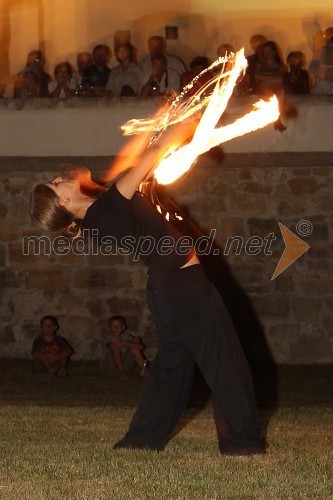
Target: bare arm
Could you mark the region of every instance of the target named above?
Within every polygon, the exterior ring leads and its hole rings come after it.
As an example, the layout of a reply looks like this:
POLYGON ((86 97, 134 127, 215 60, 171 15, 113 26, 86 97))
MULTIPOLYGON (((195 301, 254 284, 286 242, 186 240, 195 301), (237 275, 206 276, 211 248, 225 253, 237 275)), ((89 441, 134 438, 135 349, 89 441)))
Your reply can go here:
POLYGON ((151 147, 145 151, 143 153, 137 160, 136 165, 125 173, 121 178, 117 180, 116 185, 119 192, 127 199, 131 199, 137 189, 141 183, 158 165, 161 160, 168 155, 171 151, 176 149, 185 142, 188 138, 193 136, 195 126, 194 122, 176 126, 167 132, 151 147))

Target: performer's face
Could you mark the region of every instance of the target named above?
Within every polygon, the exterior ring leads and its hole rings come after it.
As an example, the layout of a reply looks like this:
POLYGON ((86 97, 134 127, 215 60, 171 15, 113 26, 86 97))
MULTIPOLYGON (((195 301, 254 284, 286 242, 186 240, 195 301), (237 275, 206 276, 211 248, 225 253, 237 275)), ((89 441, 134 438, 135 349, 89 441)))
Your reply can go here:
POLYGON ((58 176, 51 182, 45 184, 52 189, 56 194, 60 198, 68 198, 72 200, 83 197, 80 191, 80 182, 76 179, 68 179, 58 176))

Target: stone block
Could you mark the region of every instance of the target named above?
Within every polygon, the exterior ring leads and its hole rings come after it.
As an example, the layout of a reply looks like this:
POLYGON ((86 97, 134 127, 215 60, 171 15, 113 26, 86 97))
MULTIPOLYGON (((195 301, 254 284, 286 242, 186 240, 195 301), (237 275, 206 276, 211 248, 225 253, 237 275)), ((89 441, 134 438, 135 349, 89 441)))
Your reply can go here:
POLYGON ((43 267, 39 267, 31 268, 25 272, 20 272, 20 278, 24 284, 27 288, 48 289, 68 289, 69 285, 68 273, 68 269, 62 266, 47 266, 43 267))
POLYGON ((126 297, 120 297, 119 295, 115 295, 107 299, 106 303, 109 309, 109 315, 118 314, 124 315, 126 317, 129 315, 140 315, 145 307, 145 296, 143 293, 141 301, 136 298, 126 297))
POLYGON ((15 336, 13 328, 11 325, 6 325, 2 330, 0 333, 0 344, 4 345, 14 343, 15 341, 15 336))
POLYGON ((237 218, 223 217, 225 218, 220 218, 216 227, 217 231, 216 235, 219 241, 223 242, 224 245, 226 241, 229 237, 239 236, 243 237, 245 234, 245 226, 243 218, 237 218))
POLYGON ((113 268, 85 268, 74 271, 73 280, 73 288, 101 288, 120 289, 133 286, 133 276, 131 272, 127 271, 123 271, 113 268))
POLYGON ((304 340, 295 343, 290 346, 290 359, 292 359, 294 364, 333 363, 333 343, 327 338, 323 337, 321 338, 317 338, 313 340, 309 339, 304 340))
POLYGON ((308 194, 312 194, 316 192, 321 188, 317 181, 314 177, 303 176, 301 177, 296 177, 288 181, 292 194, 296 196, 302 196, 308 194))
POLYGON ((290 196, 279 201, 278 200, 277 208, 278 214, 282 216, 291 216, 299 214, 306 214, 308 209, 307 208, 307 200, 301 200, 290 196))
POLYGON ((333 311, 333 292, 331 296, 326 296, 324 299, 324 304, 325 310, 332 313, 333 311))
POLYGON ((253 181, 249 181, 239 185, 238 190, 240 189, 241 190, 248 193, 259 194, 269 194, 273 191, 273 186, 271 185, 265 185, 258 182, 253 181))
POLYGON ((7 268, 7 269, 0 270, 0 282, 2 287, 15 287, 20 286, 20 280, 15 274, 12 270, 7 268))
POLYGON ((308 243, 312 241, 324 240, 328 240, 329 236, 329 224, 325 222, 321 223, 313 221, 312 219, 313 224, 313 228, 312 233, 305 237, 304 238, 308 243))
POLYGON ((226 212, 226 206, 225 202, 223 198, 216 197, 206 198, 207 197, 200 199, 196 202, 194 211, 197 215, 199 219, 205 220, 206 216, 213 214, 215 221, 218 214, 222 212, 226 212))
POLYGON ((275 196, 277 197, 281 197, 290 198, 291 196, 291 192, 289 187, 287 184, 283 183, 284 184, 276 185, 275 190, 275 196))
POLYGON ((96 317, 97 318, 105 315, 106 311, 104 301, 93 298, 94 299, 88 299, 85 304, 86 304, 86 308, 92 316, 96 317))
POLYGON ((270 295, 255 297, 251 298, 255 310, 258 314, 259 317, 278 317, 282 318, 288 316, 290 309, 289 305, 289 301, 287 297, 275 294, 276 295, 270 295))
POLYGON ((251 235, 259 236, 263 238, 268 236, 270 233, 274 233, 278 238, 280 235, 279 227, 276 219, 268 219, 252 218, 250 217, 247 221, 247 226, 251 235))
POLYGON ((318 299, 311 299, 294 297, 290 299, 291 315, 295 320, 301 321, 305 321, 310 319, 314 320, 319 316, 322 305, 322 301, 318 299))
POLYGON ((251 180, 252 178, 252 173, 250 169, 248 168, 241 168, 238 172, 238 176, 240 180, 251 180))
POLYGON ((311 296, 316 295, 329 294, 333 294, 333 278, 329 279, 318 279, 298 280, 298 289, 300 293, 304 294, 308 294, 311 296))
POLYGON ((20 176, 16 175, 15 177, 6 178, 5 181, 5 190, 12 196, 16 196, 19 194, 24 193, 26 192, 27 184, 27 180, 25 175, 20 176))
POLYGON ((8 212, 8 206, 1 202, 0 203, 0 218, 2 218, 6 216, 8 212))
POLYGON ((262 283, 264 277, 263 266, 259 263, 257 264, 253 262, 247 265, 243 264, 233 265, 232 268, 232 273, 235 277, 238 283, 242 285, 245 284, 251 284, 255 283, 258 284, 262 283))
POLYGON ((314 199, 312 202, 315 207, 321 210, 330 214, 333 212, 333 198, 332 194, 328 194, 318 198, 314 199))
POLYGON ((249 214, 250 213, 254 215, 260 215, 267 212, 267 199, 262 196, 256 196, 252 194, 246 194, 234 193, 230 200, 229 199, 230 210, 235 213, 241 212, 245 214, 249 214))
POLYGON ((319 325, 321 329, 329 339, 331 341, 332 345, 332 352, 333 350, 333 316, 332 311, 330 315, 329 313, 324 313, 320 316, 319 325))
POLYGON ((6 245, 0 244, 0 267, 6 267, 7 265, 7 254, 6 245))
POLYGON ((305 270, 305 274, 307 279, 328 279, 333 278, 331 268, 331 262, 327 259, 318 260, 314 261, 314 260, 307 259, 306 264, 305 270))
POLYGON ((113 268, 120 268, 128 265, 128 260, 131 256, 116 254, 112 255, 103 255, 99 253, 98 255, 89 255, 88 258, 89 265, 93 267, 102 267, 111 266, 111 264, 113 268))
POLYGON ((10 241, 17 240, 19 237, 21 233, 21 228, 17 220, 12 218, 6 218, 0 220, 0 236, 1 240, 10 241))
POLYGON ((326 166, 323 166, 319 167, 315 167, 312 169, 314 174, 320 176, 326 177, 330 175, 331 171, 331 167, 326 166))
POLYGON ((312 242, 311 241, 310 249, 308 252, 308 258, 317 260, 318 259, 333 259, 333 246, 328 244, 328 242, 316 241, 312 242))
POLYGON ((294 278, 292 275, 288 275, 288 274, 283 273, 277 277, 274 281, 274 286, 275 290, 281 292, 285 293, 294 291, 295 289, 295 283, 294 278))
POLYGON ((50 256, 44 253, 44 248, 42 245, 40 255, 34 252, 32 247, 23 248, 22 242, 18 243, 12 243, 8 244, 8 248, 9 260, 10 263, 19 263, 25 266, 36 265, 47 265, 50 260, 50 256))
POLYGON ((298 339, 300 330, 300 324, 290 324, 286 323, 284 324, 275 324, 270 326, 268 331, 268 335, 270 339, 274 340, 275 344, 289 344, 296 341, 298 339))
POLYGON ((297 167, 292 170, 293 175, 298 176, 308 176, 312 174, 313 172, 311 168, 307 167, 297 167))

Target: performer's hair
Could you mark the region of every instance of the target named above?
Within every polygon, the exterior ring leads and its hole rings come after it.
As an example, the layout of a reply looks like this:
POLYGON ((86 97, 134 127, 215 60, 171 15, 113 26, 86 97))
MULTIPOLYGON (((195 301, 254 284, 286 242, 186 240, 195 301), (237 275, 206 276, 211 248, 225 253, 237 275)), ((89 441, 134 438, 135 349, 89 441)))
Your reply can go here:
POLYGON ((33 190, 30 197, 30 213, 32 221, 41 228, 51 232, 62 232, 67 236, 74 237, 80 232, 81 220, 77 218, 74 214, 59 204, 59 198, 53 190, 44 184, 37 184, 33 190))

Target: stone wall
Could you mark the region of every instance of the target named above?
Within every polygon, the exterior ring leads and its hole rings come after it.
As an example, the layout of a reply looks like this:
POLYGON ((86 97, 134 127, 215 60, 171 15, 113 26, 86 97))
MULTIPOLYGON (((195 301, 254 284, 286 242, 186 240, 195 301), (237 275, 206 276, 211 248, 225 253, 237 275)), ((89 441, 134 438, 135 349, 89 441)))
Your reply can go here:
MULTIPOLYGON (((214 257, 205 257, 203 261, 208 273, 215 282, 225 299, 236 324, 249 357, 259 361, 271 356, 277 363, 333 363, 333 301, 332 260, 333 162, 331 154, 257 154, 253 153, 224 155, 218 150, 200 160, 187 176, 167 191, 205 234, 216 228, 214 257), (296 224, 302 220, 308 220, 314 228, 308 236, 300 237, 310 245, 309 250, 272 282, 271 278, 284 248, 278 222, 282 223, 297 235, 296 224), (263 240, 271 234, 276 237, 267 253, 263 246, 255 256, 247 243, 250 237, 257 236, 263 240), (234 242, 227 252, 230 238, 235 236, 244 244, 237 250, 234 242)), ((150 347, 149 355, 153 356, 156 343, 153 324, 145 303, 145 267, 140 263, 133 263, 129 257, 93 255, 22 255, 22 240, 24 236, 41 235, 40 231, 30 225, 28 210, 28 199, 31 186, 41 177, 52 178, 62 158, 1 158, 0 163, 0 202, 1 234, 0 253, 1 299, 0 356, 28 357, 32 340, 36 336, 40 317, 46 314, 58 315, 62 333, 68 337, 76 350, 76 358, 92 359, 100 357, 101 341, 110 314, 120 313, 126 316, 131 331, 138 332, 150 347)), ((96 176, 108 164, 109 158, 85 158, 84 163, 89 162, 96 176)), ((83 158, 72 158, 74 164, 82 164, 83 158)))

